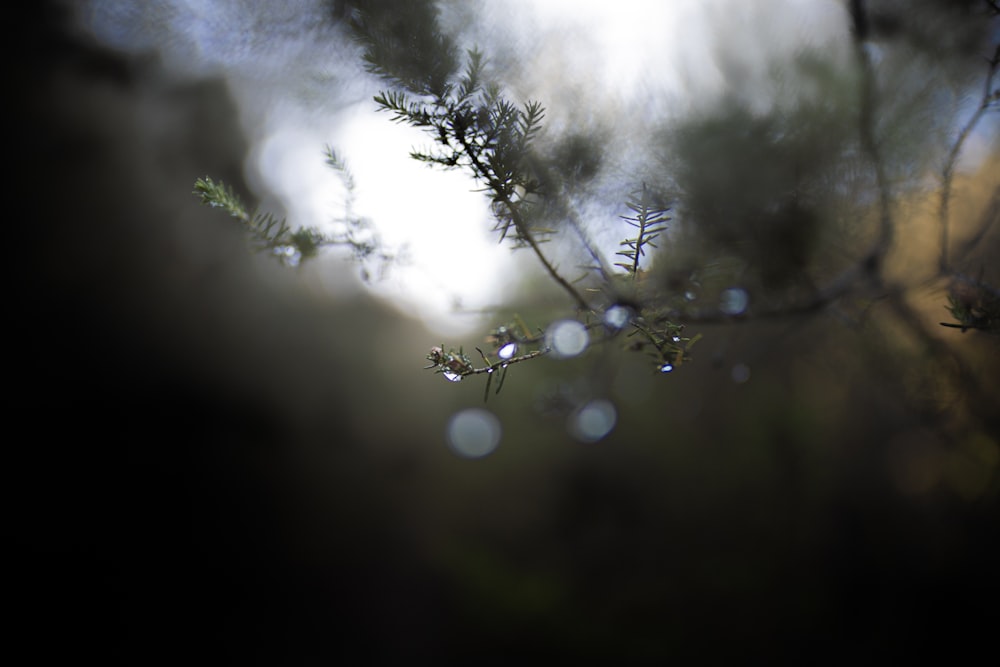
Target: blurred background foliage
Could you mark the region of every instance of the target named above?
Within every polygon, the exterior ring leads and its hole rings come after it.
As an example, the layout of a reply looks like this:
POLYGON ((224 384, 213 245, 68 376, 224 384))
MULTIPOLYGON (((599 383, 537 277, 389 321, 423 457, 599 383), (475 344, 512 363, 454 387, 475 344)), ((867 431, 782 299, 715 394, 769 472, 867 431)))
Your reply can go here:
MULTIPOLYGON (((652 375, 648 362, 611 341, 567 362, 545 358, 513 368, 502 393, 487 404, 504 426, 499 449, 478 462, 456 457, 444 443, 445 422, 459 409, 483 405, 477 377, 453 386, 420 367, 434 335, 364 294, 335 297, 274 262, 247 253, 241 233, 190 195, 193 176, 210 172, 251 198, 241 173, 245 147, 225 87, 217 81, 178 82, 165 75, 155 56, 125 56, 79 36, 60 3, 38 3, 7 30, 22 63, 13 69, 13 192, 23 207, 11 253, 8 474, 13 628, 39 658, 69 651, 129 664, 171 664, 191 658, 249 664, 319 664, 359 653, 371 662, 431 656, 489 662, 557 655, 573 658, 807 659, 812 663, 874 662, 940 650, 956 662, 991 644, 995 626, 1000 485, 1000 356, 995 335, 942 328, 948 284, 936 276, 936 200, 915 187, 893 203, 899 230, 885 274, 907 290, 857 291, 828 308, 744 321, 704 321, 695 359, 668 377, 652 375), (566 419, 574 397, 597 394, 619 405, 617 428, 598 443, 577 443, 567 434, 566 419)), ((749 267, 745 285, 775 303, 838 271, 869 245, 837 227, 875 202, 842 149, 851 88, 816 63, 805 62, 812 75, 846 89, 754 117, 726 100, 663 140, 682 167, 676 184, 689 214, 703 221, 689 255, 664 260, 655 279, 671 290, 714 256, 735 252, 749 267)), ((901 95, 888 97, 908 119, 923 76, 982 76, 962 30, 978 33, 941 2, 901 12, 893 4, 868 28, 903 42, 901 95)), ((996 135, 980 169, 954 179, 956 238, 996 213, 996 135)), ((899 156, 888 161, 893 179, 921 178, 917 165, 936 144, 934 104, 920 108, 915 128, 899 127, 899 156)), ((534 327, 568 312, 564 294, 530 286, 516 313, 534 327)), ((998 227, 995 223, 960 268, 997 280, 998 227)), ((593 174, 603 158, 575 134, 558 153, 593 174)))

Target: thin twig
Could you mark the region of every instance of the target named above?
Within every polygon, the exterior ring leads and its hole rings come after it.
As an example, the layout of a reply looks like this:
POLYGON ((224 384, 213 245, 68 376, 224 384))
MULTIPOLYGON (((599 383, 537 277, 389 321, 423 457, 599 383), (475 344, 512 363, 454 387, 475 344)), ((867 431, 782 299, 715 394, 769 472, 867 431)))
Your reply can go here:
POLYGON ((875 135, 876 88, 877 84, 875 73, 865 42, 867 34, 867 16, 865 4, 862 0, 856 0, 852 4, 855 24, 854 43, 862 74, 861 106, 859 116, 859 135, 863 151, 868 155, 875 173, 875 178, 879 196, 879 234, 875 243, 862 262, 863 267, 870 278, 877 280, 880 274, 883 261, 891 246, 894 236, 894 223, 892 218, 890 190, 885 172, 884 164, 875 135))
MULTIPOLYGON (((549 352, 548 347, 543 349, 535 350, 513 358, 490 363, 486 360, 489 365, 479 368, 475 368, 461 373, 460 376, 476 375, 495 372, 496 370, 505 368, 511 365, 529 360, 543 355, 549 352)), ((483 354, 481 350, 479 354, 483 354)))
POLYGON ((518 233, 533 251, 552 279, 556 281, 573 299, 581 310, 585 311, 590 310, 590 306, 582 296, 554 267, 542 251, 516 206, 504 190, 503 185, 490 175, 488 168, 483 165, 478 156, 478 152, 473 149, 464 135, 458 135, 457 138, 464 152, 469 158, 474 170, 479 177, 485 180, 499 202, 505 206, 518 233))
POLYGON ((968 137, 988 109, 995 96, 992 90, 992 82, 1000 63, 1000 44, 998 44, 992 58, 988 61, 989 68, 979 106, 961 130, 949 153, 942 174, 942 183, 939 210, 940 232, 940 258, 939 265, 941 273, 946 273, 950 270, 949 253, 949 209, 954 169, 961 151, 968 137))

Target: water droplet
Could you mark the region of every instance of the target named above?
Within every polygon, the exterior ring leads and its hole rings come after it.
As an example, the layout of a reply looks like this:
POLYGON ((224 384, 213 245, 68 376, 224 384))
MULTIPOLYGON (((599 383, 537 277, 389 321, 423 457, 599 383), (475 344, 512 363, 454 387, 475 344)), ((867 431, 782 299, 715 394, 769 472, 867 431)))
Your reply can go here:
POLYGON ((603 399, 596 399, 587 403, 570 415, 568 428, 571 434, 577 439, 584 442, 595 442, 607 436, 613 429, 616 423, 617 415, 616 409, 610 401, 603 399))
POLYGON ((445 379, 452 382, 458 382, 463 379, 463 375, 450 371, 444 371, 442 374, 445 379))
POLYGON ((725 313, 729 315, 738 315, 744 313, 749 304, 749 296, 746 290, 736 287, 723 290, 720 296, 720 309, 725 313))
POLYGON ((294 246, 288 245, 278 246, 273 249, 273 253, 281 259, 282 261, 290 266, 295 267, 299 265, 301 258, 301 254, 294 246))
POLYGON ((659 371, 662 373, 668 373, 674 371, 674 367, 671 363, 667 362, 659 366, 659 371))
POLYGON ((499 419, 490 411, 480 408, 469 408, 456 413, 450 418, 446 428, 446 438, 449 446, 453 452, 464 458, 476 459, 484 457, 494 451, 499 443, 502 431, 499 419))
POLYGON ((736 383, 743 383, 749 380, 750 376, 750 369, 746 364, 740 363, 732 367, 731 374, 732 380, 736 383))
POLYGON ((603 319, 606 325, 617 330, 626 326, 632 317, 632 312, 630 308, 620 305, 614 305, 605 311, 603 319))
POLYGON ((547 343, 556 357, 567 358, 578 356, 589 346, 589 338, 586 326, 575 320, 563 320, 554 323, 550 326, 546 335, 547 343))
POLYGON ((517 353, 518 347, 516 342, 509 342, 502 346, 497 352, 497 354, 501 359, 506 360, 511 359, 517 353))

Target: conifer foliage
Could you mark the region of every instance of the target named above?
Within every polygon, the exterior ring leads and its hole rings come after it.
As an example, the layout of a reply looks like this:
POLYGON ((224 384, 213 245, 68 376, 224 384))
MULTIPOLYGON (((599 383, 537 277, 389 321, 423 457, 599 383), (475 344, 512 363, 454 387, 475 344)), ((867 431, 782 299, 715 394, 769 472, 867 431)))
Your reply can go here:
MULTIPOLYGON (((625 329, 644 333, 658 353, 657 369, 664 369, 663 341, 670 341, 669 357, 677 364, 687 358, 687 339, 675 335, 682 328, 664 320, 647 323, 644 305, 633 300, 627 309, 615 299, 591 300, 579 286, 563 275, 542 247, 557 231, 548 222, 555 207, 552 179, 534 145, 546 113, 541 103, 531 99, 519 105, 508 98, 482 52, 474 48, 467 51, 460 67, 454 48, 439 32, 432 38, 413 29, 408 40, 398 39, 399 16, 378 18, 361 12, 352 23, 357 40, 363 45, 367 69, 391 86, 374 97, 379 111, 390 113, 392 120, 424 130, 434 142, 434 148, 410 152, 413 159, 446 169, 465 169, 483 186, 490 203, 500 241, 511 240, 514 247, 530 249, 549 276, 568 296, 589 335, 600 341, 625 329), (429 60, 422 76, 415 76, 412 62, 402 54, 421 41, 435 49, 439 56, 429 60), (646 326, 670 329, 671 334, 661 339, 645 330, 646 326), (594 321, 607 323, 606 314, 611 313, 610 326, 594 326, 594 321)), ((484 366, 478 368, 463 352, 434 347, 427 357, 435 370, 453 381, 472 374, 488 374, 486 397, 494 371, 503 371, 496 391, 501 388, 509 365, 545 354, 552 348, 543 328, 533 335, 523 327, 501 324, 490 337, 499 359, 493 361, 477 347, 484 366), (505 352, 533 348, 519 355, 505 352)), ((639 274, 643 256, 666 229, 666 208, 655 207, 645 184, 637 201, 627 203, 634 216, 621 216, 638 231, 635 237, 623 239, 619 253, 630 261, 617 264, 633 282, 639 274)), ((622 292, 613 285, 623 281, 604 267, 596 267, 606 284, 588 291, 606 294, 622 292)), ((414 6, 415 18, 409 25, 427 26, 426 13, 434 9, 422 3, 414 6)), ((592 256, 600 263, 599 255, 590 248, 592 256)), ((634 349, 644 349, 645 345, 630 345, 634 349)))
MULTIPOLYGON (((460 49, 440 24, 435 2, 371 2, 345 3, 348 29, 361 49, 365 67, 386 85, 374 98, 375 108, 395 122, 422 130, 432 145, 411 151, 412 158, 435 168, 463 170, 476 179, 489 201, 499 242, 528 250, 567 298, 584 345, 616 341, 622 348, 651 354, 653 371, 669 373, 686 361, 701 335, 686 336, 685 326, 822 312, 855 297, 873 301, 889 297, 900 311, 905 309, 901 288, 886 277, 885 263, 901 228, 895 199, 915 190, 914 161, 893 113, 912 111, 887 93, 893 76, 912 75, 926 43, 887 36, 882 5, 854 0, 845 7, 855 65, 845 74, 806 56, 797 64, 830 99, 802 99, 794 111, 777 107, 761 115, 739 100, 724 100, 678 140, 662 142, 678 149, 679 166, 666 159, 655 184, 643 177, 631 197, 623 196, 628 235, 614 248, 599 249, 578 225, 565 196, 574 179, 539 149, 547 113, 540 100, 516 100, 480 49, 460 49), (588 256, 587 283, 569 279, 552 258, 545 243, 574 226, 588 256), (849 259, 831 269, 832 241, 853 238, 863 239, 841 254, 849 259), (663 258, 681 258, 687 263, 659 268, 655 280, 648 277, 653 251, 663 258), (690 241, 696 252, 676 252, 678 238, 690 241), (684 222, 684 235, 673 235, 674 216, 684 222), (859 231, 859 219, 871 222, 869 232, 859 231), (608 265, 601 250, 618 260, 608 265)), ((951 202, 955 165, 976 125, 997 110, 996 72, 1000 63, 1000 45, 992 45, 982 76, 981 100, 950 144, 939 180, 940 279, 952 279, 945 306, 955 321, 941 323, 946 327, 997 334, 1000 305, 990 274, 971 280, 959 273, 962 257, 972 252, 996 220, 999 185, 978 231, 958 249, 951 238, 951 202)), ((471 355, 462 347, 433 346, 426 358, 430 369, 454 382, 479 373, 487 376, 486 397, 503 386, 509 366, 548 354, 556 347, 555 323, 531 329, 522 322, 505 322, 486 337, 494 349, 471 355)), ((310 228, 292 232, 284 221, 248 211, 225 186, 206 178, 196 182, 196 192, 205 203, 223 208, 243 223, 256 246, 296 262, 310 258, 324 245, 348 245, 361 260, 381 252, 355 219, 340 237, 327 237, 310 228)), ((996 3, 978 6, 969 34, 988 34, 977 21, 995 21, 996 3)), ((952 11, 927 1, 920 6, 931 15, 952 11)), ((331 149, 329 164, 350 175, 331 149)))

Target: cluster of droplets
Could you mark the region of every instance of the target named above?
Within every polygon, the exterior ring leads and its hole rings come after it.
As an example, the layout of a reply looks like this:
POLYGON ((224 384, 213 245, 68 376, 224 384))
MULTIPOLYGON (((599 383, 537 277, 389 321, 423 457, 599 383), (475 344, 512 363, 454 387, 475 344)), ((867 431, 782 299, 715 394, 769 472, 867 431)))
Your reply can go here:
MULTIPOLYGON (((509 363, 523 360, 523 346, 542 341, 543 351, 558 359, 569 359, 583 354, 591 344, 592 327, 574 319, 563 319, 552 323, 540 337, 531 336, 523 324, 500 326, 493 330, 487 340, 492 344, 495 356, 499 361, 493 362, 481 351, 486 367, 476 372, 470 359, 461 351, 445 351, 443 346, 431 348, 427 358, 444 378, 455 383, 466 375, 479 372, 491 374, 500 368, 505 372, 509 363)), ((653 326, 637 315, 633 308, 624 304, 613 304, 602 313, 601 320, 605 333, 612 337, 629 328, 630 349, 647 351, 653 355, 655 371, 662 374, 671 373, 689 358, 689 348, 701 337, 688 338, 683 335, 684 326, 672 324, 653 326)), ((498 418, 486 409, 474 408, 458 412, 447 422, 446 439, 452 451, 463 458, 477 459, 491 454, 500 442, 502 430, 498 418)), ((618 416, 616 406, 609 400, 601 398, 584 399, 578 397, 567 406, 567 431, 577 441, 591 443, 604 439, 615 429, 618 416)), ((744 315, 749 306, 749 293, 741 287, 732 287, 722 291, 719 297, 719 309, 728 316, 744 315)), ((739 363, 732 370, 732 380, 739 384, 748 382, 750 374, 749 367, 739 363)), ((697 297, 693 293, 684 295, 689 301, 697 297)))
POLYGON ((608 330, 615 333, 631 325, 633 330, 628 335, 634 339, 628 347, 634 350, 649 349, 655 359, 654 370, 663 374, 672 372, 684 361, 688 360, 688 348, 697 340, 680 336, 683 326, 669 324, 661 330, 649 329, 642 317, 637 317, 633 308, 623 304, 614 304, 604 312, 603 321, 608 330))
MULTIPOLYGON (((522 323, 499 326, 486 338, 493 348, 494 361, 476 347, 487 366, 477 370, 463 351, 445 350, 443 345, 432 347, 426 358, 432 363, 426 368, 434 368, 449 381, 456 382, 471 374, 485 373, 491 376, 499 369, 504 377, 508 365, 541 354, 547 354, 558 359, 569 359, 583 354, 592 343, 591 334, 594 324, 587 325, 575 319, 563 319, 552 323, 545 331, 534 337, 522 323), (526 345, 536 350, 525 352, 526 345), (533 347, 541 344, 540 351, 533 347)), ((660 373, 669 373, 688 358, 688 349, 697 340, 682 336, 683 327, 671 324, 654 328, 647 324, 628 304, 613 304, 603 311, 600 322, 607 337, 615 336, 626 329, 635 337, 629 347, 635 350, 647 350, 656 358, 655 369, 660 373)), ((502 431, 499 420, 492 412, 482 408, 471 408, 455 413, 449 421, 446 430, 446 439, 451 450, 461 458, 478 459, 492 453, 499 443, 502 431)), ((579 442, 592 443, 606 438, 616 427, 618 416, 617 407, 608 399, 575 397, 566 407, 566 427, 569 434, 579 442)), ((728 297, 731 312, 735 313, 746 307, 745 292, 735 289, 728 297)))
POLYGON ((302 257, 302 253, 293 245, 281 245, 273 248, 273 254, 284 264, 292 267, 296 267, 300 264, 302 257))
POLYGON ((630 341, 628 348, 634 351, 646 351, 654 358, 653 364, 655 371, 661 374, 671 373, 679 366, 690 359, 689 349, 700 337, 689 338, 681 335, 683 331, 683 325, 668 324, 660 328, 652 327, 640 319, 633 323, 633 329, 628 335, 630 341))
POLYGON ((669 341, 672 345, 670 349, 673 358, 663 360, 656 368, 661 373, 669 373, 674 370, 679 359, 683 359, 686 350, 681 347, 685 340, 680 336, 676 334, 669 335, 669 341))
POLYGON ((472 362, 461 350, 457 352, 453 351, 444 352, 443 346, 434 346, 430 351, 426 358, 433 363, 425 368, 437 368, 437 372, 441 373, 446 380, 453 382, 461 381, 465 375, 473 372, 474 368, 472 362))

